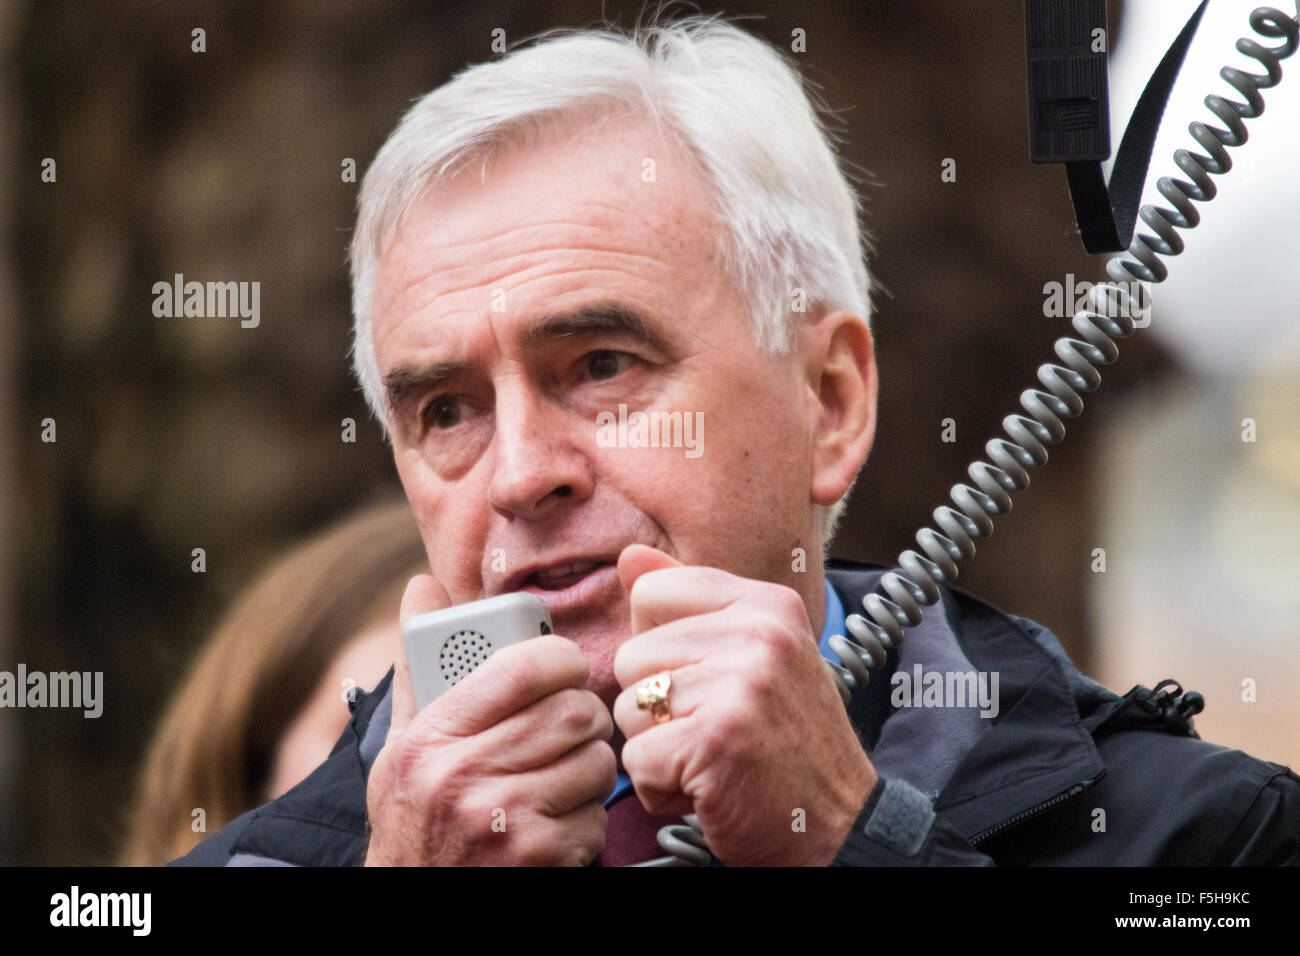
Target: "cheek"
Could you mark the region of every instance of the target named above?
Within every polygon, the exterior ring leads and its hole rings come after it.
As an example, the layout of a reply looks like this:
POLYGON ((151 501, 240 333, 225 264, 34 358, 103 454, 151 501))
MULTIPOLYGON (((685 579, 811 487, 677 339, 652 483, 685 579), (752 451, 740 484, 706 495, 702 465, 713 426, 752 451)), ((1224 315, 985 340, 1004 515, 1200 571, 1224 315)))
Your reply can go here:
POLYGON ((396 452, 395 462, 399 477, 408 502, 419 527, 422 536, 427 544, 435 531, 432 521, 434 513, 437 490, 428 471, 413 452, 396 452))
POLYGON ((701 523, 702 544, 709 549, 714 563, 729 562, 739 571, 767 574, 770 562, 787 553, 792 541, 802 533, 810 506, 808 474, 809 451, 803 422, 790 414, 787 405, 747 409, 743 418, 725 422, 715 420, 713 433, 699 462, 704 467, 690 474, 681 507, 701 523))
POLYGON ((477 557, 482 553, 482 538, 473 537, 473 513, 463 506, 457 509, 458 498, 417 453, 408 450, 395 453, 395 464, 409 504, 430 558, 430 567, 433 574, 457 602, 476 598, 482 581, 477 557))
POLYGON ((603 448, 598 451, 600 480, 610 485, 661 526, 679 548, 693 547, 711 553, 706 539, 727 540, 728 546, 768 525, 784 541, 786 518, 798 518, 800 506, 808 507, 808 457, 807 424, 784 394, 762 398, 746 389, 723 396, 710 395, 708 403, 684 401, 678 407, 699 410, 702 420, 691 436, 695 444, 688 458, 688 448, 603 448))
POLYGON ((453 602, 457 604, 479 599, 484 596, 482 556, 485 550, 482 536, 475 537, 459 529, 442 515, 436 528, 426 531, 423 527, 421 532, 431 556, 431 569, 434 576, 447 591, 453 602))

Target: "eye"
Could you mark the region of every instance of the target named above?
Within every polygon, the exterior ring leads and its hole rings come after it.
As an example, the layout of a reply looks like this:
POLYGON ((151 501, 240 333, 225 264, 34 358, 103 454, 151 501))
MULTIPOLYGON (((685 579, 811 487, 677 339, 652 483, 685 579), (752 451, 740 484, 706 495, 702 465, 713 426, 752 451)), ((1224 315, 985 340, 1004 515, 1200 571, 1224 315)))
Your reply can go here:
POLYGON ((586 356, 586 365, 588 374, 595 380, 607 380, 613 378, 631 366, 634 357, 628 353, 611 350, 597 350, 586 356))
POLYGON ((422 415, 423 420, 432 428, 440 430, 449 429, 460 423, 463 419, 464 406, 459 400, 452 396, 439 396, 427 404, 422 415))

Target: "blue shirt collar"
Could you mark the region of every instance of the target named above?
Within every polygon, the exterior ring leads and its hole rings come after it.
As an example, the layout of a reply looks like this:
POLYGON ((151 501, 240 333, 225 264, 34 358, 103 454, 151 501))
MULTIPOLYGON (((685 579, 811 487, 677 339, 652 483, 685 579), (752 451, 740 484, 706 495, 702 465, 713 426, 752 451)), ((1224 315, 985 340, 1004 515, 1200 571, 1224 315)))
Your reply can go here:
POLYGON ((826 612, 824 624, 819 642, 819 650, 822 656, 835 663, 840 663, 839 659, 829 647, 829 639, 834 634, 844 635, 846 626, 846 614, 842 603, 835 589, 830 584, 829 579, 825 579, 826 603, 826 612))

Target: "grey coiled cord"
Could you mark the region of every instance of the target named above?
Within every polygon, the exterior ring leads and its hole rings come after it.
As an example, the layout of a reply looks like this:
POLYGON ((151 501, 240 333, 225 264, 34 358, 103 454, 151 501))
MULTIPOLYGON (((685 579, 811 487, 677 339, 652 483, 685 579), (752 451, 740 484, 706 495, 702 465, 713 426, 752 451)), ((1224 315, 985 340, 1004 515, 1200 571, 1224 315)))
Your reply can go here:
POLYGON ((1058 443, 1066 434, 1062 418, 1075 418, 1085 406, 1079 393, 1096 390, 1102 380, 1096 366, 1113 364, 1119 353, 1114 340, 1134 332, 1134 316, 1144 315, 1151 302, 1140 282, 1159 283, 1168 276, 1160 256, 1180 255, 1185 245, 1177 230, 1195 228, 1201 219, 1194 203, 1212 200, 1218 191, 1210 175, 1221 175, 1233 166, 1226 148, 1240 146, 1249 137, 1243 120, 1260 116, 1265 106, 1259 89, 1274 87, 1281 79, 1280 61, 1296 52, 1300 23, 1273 8, 1257 8, 1250 16, 1250 25, 1259 35, 1286 38, 1281 45, 1269 48, 1247 37, 1237 40, 1237 50, 1259 62, 1267 72, 1261 76, 1224 66, 1219 75, 1246 99, 1241 103, 1211 94, 1204 104, 1229 127, 1223 130, 1195 120, 1187 130, 1209 155, 1178 149, 1172 158, 1192 182, 1161 177, 1156 188, 1175 208, 1142 205, 1139 216, 1157 235, 1136 234, 1127 254, 1110 258, 1105 269, 1114 283, 1100 283, 1091 289, 1091 307, 1076 312, 1072 324, 1082 338, 1061 337, 1053 349, 1064 364, 1043 364, 1037 374, 1046 391, 1031 388, 1021 393, 1021 406, 1027 414, 1008 415, 1002 423, 1007 437, 995 437, 985 445, 989 461, 976 460, 967 469, 975 485, 957 484, 950 493, 956 509, 944 505, 933 512, 939 531, 926 527, 915 536, 924 554, 909 549, 898 557, 904 573, 888 572, 879 582, 889 599, 873 593, 863 600, 866 616, 852 614, 845 623, 854 640, 836 635, 829 642, 844 666, 827 663, 847 706, 852 690, 867 684, 870 671, 883 665, 888 650, 901 644, 904 628, 921 621, 922 608, 938 602, 940 584, 953 585, 958 573, 957 562, 974 556, 974 539, 992 534, 991 516, 1011 510, 1010 493, 1024 490, 1029 485, 1028 467, 1040 467, 1049 459, 1045 445, 1058 443))
MULTIPOLYGON (((1226 148, 1241 146, 1249 137, 1244 121, 1259 116, 1265 108, 1260 90, 1275 87, 1282 77, 1280 62, 1295 53, 1300 35, 1300 21, 1273 8, 1260 7, 1250 14, 1250 27, 1262 37, 1284 37, 1284 43, 1271 48, 1245 37, 1237 39, 1236 50, 1260 63, 1267 72, 1259 76, 1225 65, 1219 75, 1246 100, 1240 103, 1214 94, 1205 97, 1205 106, 1229 128, 1223 130, 1194 120, 1188 131, 1209 156, 1178 149, 1172 159, 1192 182, 1161 177, 1156 187, 1175 209, 1143 205, 1138 215, 1157 235, 1136 233, 1126 253, 1111 258, 1105 268, 1113 283, 1100 283, 1090 290, 1090 308, 1077 311, 1071 323, 1082 338, 1061 337, 1053 349, 1064 365, 1042 364, 1036 374, 1047 391, 1031 387, 1020 394, 1024 414, 1010 414, 1002 421, 1006 437, 994 437, 985 446, 988 460, 974 460, 967 469, 975 485, 957 484, 949 494, 955 508, 944 504, 932 513, 939 532, 928 526, 915 533, 923 554, 910 548, 898 556, 902 573, 888 571, 878 584, 888 597, 873 592, 862 600, 866 615, 850 614, 844 622, 853 639, 834 634, 828 642, 844 666, 825 661, 847 708, 854 690, 868 685, 871 671, 884 665, 889 649, 901 646, 905 629, 922 620, 922 608, 940 600, 940 585, 953 585, 958 575, 957 563, 975 555, 974 540, 992 534, 992 517, 1011 510, 1011 494, 1029 486, 1028 467, 1041 467, 1049 459, 1045 445, 1059 443, 1066 433, 1062 418, 1076 418, 1085 407, 1080 393, 1094 391, 1102 382, 1097 366, 1113 364, 1119 353, 1114 340, 1130 336, 1151 302, 1140 282, 1160 283, 1168 276, 1160 256, 1180 255, 1185 246, 1177 230, 1196 228, 1201 218, 1193 202, 1208 202, 1218 193, 1211 175, 1222 175, 1233 166, 1226 148)), ((691 816, 658 832, 659 845, 672 855, 637 865, 646 866, 706 865, 712 860, 696 818, 691 816)))

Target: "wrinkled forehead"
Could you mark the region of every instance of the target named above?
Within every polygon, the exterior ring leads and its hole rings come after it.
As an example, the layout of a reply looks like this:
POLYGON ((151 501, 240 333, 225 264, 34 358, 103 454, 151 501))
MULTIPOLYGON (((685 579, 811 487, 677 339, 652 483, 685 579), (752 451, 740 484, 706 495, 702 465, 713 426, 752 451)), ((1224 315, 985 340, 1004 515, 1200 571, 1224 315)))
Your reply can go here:
POLYGON ((721 271, 714 199, 698 161, 672 134, 635 115, 602 115, 552 123, 461 165, 452 176, 427 186, 383 246, 376 277, 374 313, 376 339, 384 337, 387 326, 433 299, 471 290, 477 297, 496 280, 503 282, 568 266, 599 271, 601 264, 660 283, 669 271, 676 281, 691 286, 721 271))

